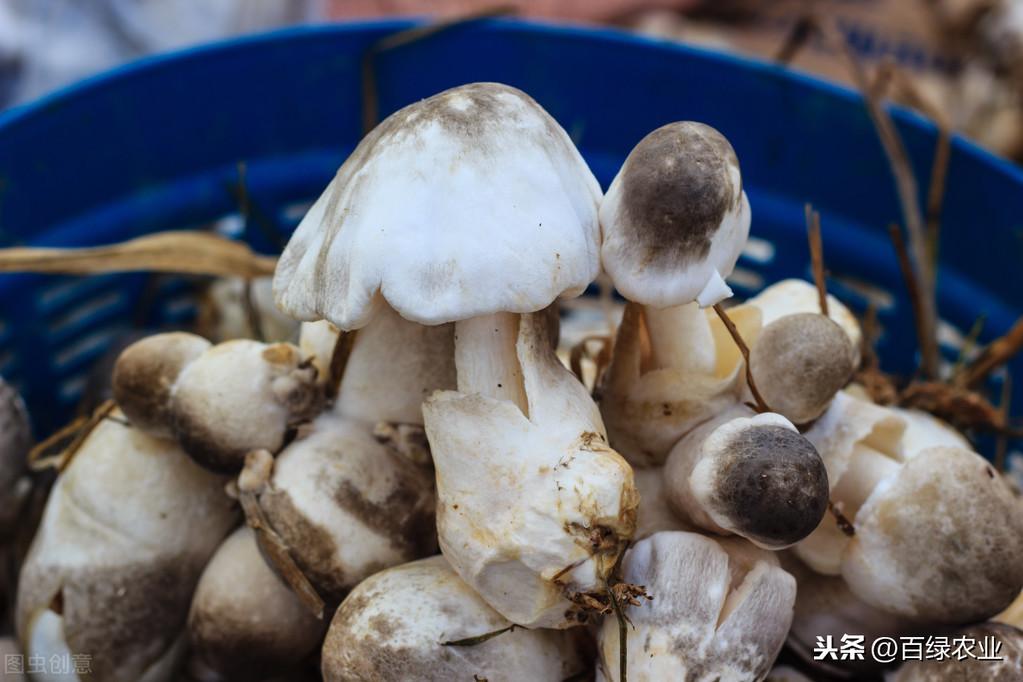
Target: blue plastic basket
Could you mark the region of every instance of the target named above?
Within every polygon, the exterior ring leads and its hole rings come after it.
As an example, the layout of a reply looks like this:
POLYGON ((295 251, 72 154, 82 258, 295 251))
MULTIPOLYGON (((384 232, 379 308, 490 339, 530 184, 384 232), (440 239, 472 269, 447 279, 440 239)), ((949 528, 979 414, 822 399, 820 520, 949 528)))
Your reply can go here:
MULTIPOLYGON (((826 261, 833 275, 833 291, 859 311, 872 296, 886 331, 880 347, 886 369, 906 371, 913 365, 915 343, 911 314, 885 225, 900 217, 889 169, 860 97, 847 90, 764 63, 609 31, 545 26, 510 20, 494 20, 465 26, 383 54, 377 60, 381 114, 455 85, 480 80, 501 81, 526 90, 566 127, 605 187, 632 146, 651 129, 673 120, 698 119, 719 128, 736 147, 752 207, 754 244, 732 279, 739 294, 748 295, 770 280, 809 274, 802 205, 810 200, 822 213, 826 261)), ((0 116, 0 243, 71 246, 107 243, 153 231, 203 225, 238 211, 230 187, 237 182, 237 162, 247 162, 249 194, 278 235, 254 231, 247 236, 256 248, 270 252, 289 235, 307 202, 318 194, 360 137, 360 63, 365 50, 382 36, 414 25, 406 20, 282 31, 142 60, 0 116)), ((181 280, 165 279, 153 290, 149 320, 133 320, 147 276, 68 277, 0 276, 0 372, 22 389, 41 435, 66 420, 78 399, 86 372, 115 336, 135 323, 181 324, 195 311, 181 280)), ((962 140, 954 140, 943 221, 939 292, 941 318, 961 331, 986 314, 985 339, 1004 333, 1023 309, 1023 173, 962 140)), ((907 111, 894 114, 920 179, 927 179, 936 135, 932 125, 907 111)), ((1023 405, 1023 382, 1017 382, 1016 405, 1023 405)))

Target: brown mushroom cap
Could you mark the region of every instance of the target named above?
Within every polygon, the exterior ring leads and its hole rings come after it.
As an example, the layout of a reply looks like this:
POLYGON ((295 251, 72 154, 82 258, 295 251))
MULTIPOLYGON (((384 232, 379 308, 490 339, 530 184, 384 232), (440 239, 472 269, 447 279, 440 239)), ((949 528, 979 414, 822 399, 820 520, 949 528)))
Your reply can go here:
POLYGON ((777 547, 790 545, 809 535, 820 522, 826 510, 829 486, 826 470, 813 445, 800 434, 792 429, 773 424, 749 425, 732 435, 718 454, 716 484, 705 502, 716 514, 729 518, 729 529, 764 546, 777 547))
POLYGON ((970 682, 975 680, 989 682, 1017 682, 1023 678, 1023 631, 1010 625, 992 622, 985 622, 966 627, 949 635, 949 640, 965 637, 969 645, 975 643, 974 656, 960 660, 955 656, 948 656, 942 659, 915 660, 905 663, 896 673, 891 682, 970 682), (997 651, 988 651, 982 653, 996 657, 1001 660, 980 660, 976 657, 981 655, 980 648, 985 646, 992 649, 992 642, 998 642, 997 651))
POLYGON ((848 383, 854 371, 848 336, 836 322, 822 315, 814 313, 800 313, 785 316, 767 325, 756 339, 750 354, 750 368, 755 382, 766 403, 773 410, 785 416, 797 424, 805 424, 820 416, 827 408, 835 394, 848 383))
POLYGON ((602 264, 619 291, 630 300, 659 307, 679 305, 696 300, 709 282, 716 279, 723 288, 723 278, 731 273, 748 234, 750 212, 742 186, 738 159, 729 141, 719 131, 702 123, 687 121, 667 124, 649 133, 633 148, 601 204, 600 218, 604 240, 601 249, 602 264))
POLYGON ((898 474, 877 488, 855 515, 856 532, 845 552, 841 573, 857 596, 874 606, 902 615, 938 624, 955 625, 983 620, 996 614, 1010 604, 1023 587, 1023 512, 1008 486, 987 461, 975 453, 958 448, 939 446, 925 449, 904 464, 898 474))
POLYGON ((125 348, 118 358, 114 367, 112 382, 113 397, 123 412, 133 424, 153 436, 165 438, 172 437, 170 406, 170 395, 172 387, 183 368, 212 346, 210 342, 197 335, 181 332, 173 332, 153 335, 142 339, 125 348))

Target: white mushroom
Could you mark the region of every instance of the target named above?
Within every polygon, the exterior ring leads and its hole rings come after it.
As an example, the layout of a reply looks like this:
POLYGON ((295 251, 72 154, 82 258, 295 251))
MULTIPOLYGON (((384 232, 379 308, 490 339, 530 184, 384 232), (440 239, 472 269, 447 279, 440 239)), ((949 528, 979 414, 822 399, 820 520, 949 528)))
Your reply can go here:
POLYGON ((728 395, 737 389, 735 363, 722 363, 709 321, 700 308, 715 304, 732 294, 723 279, 731 273, 748 236, 751 210, 742 187, 739 164, 731 145, 717 130, 698 122, 671 123, 648 134, 630 153, 600 206, 602 235, 601 260, 615 287, 633 304, 625 317, 601 401, 613 443, 631 462, 660 464, 673 443, 694 425, 737 397, 728 395), (650 345, 645 359, 640 348, 644 340, 650 345))
POLYGON ((807 424, 823 414, 838 391, 847 384, 856 368, 847 335, 838 324, 818 313, 797 313, 784 316, 766 325, 757 336, 750 353, 750 372, 764 402, 773 410, 796 424, 807 424))
POLYGON ((29 656, 88 654, 93 676, 108 681, 167 680, 184 649, 184 626, 193 590, 204 565, 238 517, 231 501, 223 492, 223 480, 195 464, 171 441, 155 439, 118 421, 124 417, 117 412, 94 428, 58 479, 46 505, 44 517, 23 568, 18 589, 17 616, 18 635, 29 656))
POLYGON ((927 448, 935 446, 945 446, 966 449, 973 449, 969 440, 948 423, 930 413, 917 409, 907 409, 896 407, 890 407, 889 408, 905 422, 905 429, 899 444, 902 457, 911 458, 927 448))
POLYGON ((320 645, 327 624, 311 614, 291 590, 269 567, 260 553, 253 530, 243 525, 223 542, 205 568, 195 590, 188 618, 188 632, 192 653, 205 668, 227 679, 263 679, 294 669, 320 645))
MULTIPOLYGON (((821 313, 818 290, 814 284, 800 279, 786 279, 770 285, 748 300, 746 303, 761 310, 763 325, 766 326, 785 316, 802 313, 821 313)), ((850 341, 849 349, 854 367, 859 367, 862 342, 862 331, 856 316, 840 301, 832 295, 827 294, 828 316, 846 332, 850 341)))
POLYGON ((266 479, 255 483, 258 503, 274 531, 284 540, 294 561, 327 604, 337 604, 348 590, 375 571, 435 553, 437 545, 434 518, 435 498, 432 469, 409 460, 374 437, 371 425, 327 412, 310 424, 308 435, 289 444, 272 463, 272 474, 262 474, 247 464, 241 476, 266 479))
POLYGON ((475 644, 459 646, 446 643, 475 639, 511 627, 511 623, 487 605, 448 565, 443 557, 437 556, 382 571, 359 584, 347 597, 335 615, 322 650, 322 669, 325 682, 393 680, 438 681, 484 679, 494 682, 516 680, 561 682, 586 670, 575 631, 512 629, 475 644))
POLYGON ((815 529, 826 511, 828 498, 828 478, 824 465, 814 447, 790 422, 780 415, 771 413, 757 414, 745 406, 736 406, 701 425, 682 438, 671 451, 664 469, 668 499, 682 518, 703 529, 722 534, 738 534, 765 548, 776 549, 790 545, 804 538, 815 529))
POLYGON ((677 530, 694 531, 694 527, 683 520, 672 509, 666 485, 664 467, 642 468, 634 470, 634 482, 640 497, 636 520, 636 528, 632 540, 637 541, 661 531, 673 531, 677 530))
MULTIPOLYGON (((733 682, 764 679, 783 644, 792 619, 797 582, 779 566, 773 555, 740 540, 716 541, 700 535, 683 532, 659 532, 635 544, 626 554, 622 566, 624 580, 644 586, 653 599, 628 610, 627 639, 627 679, 654 682, 673 679, 714 680, 733 682)), ((619 624, 613 616, 605 618, 598 635, 599 654, 598 680, 619 680, 619 624)))
POLYGON ((200 302, 199 322, 198 327, 203 335, 217 342, 243 338, 257 339, 268 342, 283 342, 292 340, 299 326, 297 322, 284 314, 275 306, 272 290, 272 277, 259 277, 247 282, 241 278, 220 278, 213 282, 200 302))
POLYGON ((191 334, 173 333, 149 337, 130 346, 121 354, 115 366, 113 387, 115 399, 135 425, 161 438, 171 435, 179 441, 186 452, 204 466, 218 472, 234 472, 241 467, 246 453, 255 449, 279 450, 285 443, 289 430, 317 413, 321 404, 322 393, 316 382, 316 371, 294 345, 282 343, 269 345, 246 339, 234 340, 211 346, 204 340, 191 334))
POLYGON ((438 477, 438 533, 442 550, 454 569, 494 608, 511 622, 530 627, 566 627, 586 620, 586 613, 570 601, 585 593, 602 592, 615 561, 634 529, 637 498, 629 465, 608 446, 599 413, 583 387, 558 360, 547 337, 549 329, 542 314, 522 315, 516 348, 527 405, 524 411, 509 401, 481 394, 448 391, 435 393, 422 407, 438 477))

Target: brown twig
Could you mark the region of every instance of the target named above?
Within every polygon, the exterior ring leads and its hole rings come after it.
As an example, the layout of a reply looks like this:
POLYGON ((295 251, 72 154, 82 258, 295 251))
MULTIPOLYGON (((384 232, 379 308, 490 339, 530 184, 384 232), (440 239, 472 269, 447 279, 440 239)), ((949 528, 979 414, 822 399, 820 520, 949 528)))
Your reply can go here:
POLYGON ((957 384, 967 387, 974 387, 978 385, 995 369, 1011 360, 1023 347, 1023 317, 1020 317, 1006 334, 987 345, 974 361, 967 365, 956 379, 957 384))
POLYGON ((518 7, 501 5, 454 17, 399 31, 384 37, 370 46, 363 55, 361 66, 362 94, 362 117, 363 135, 367 134, 379 123, 379 95, 375 59, 382 53, 423 40, 456 27, 482 20, 517 13, 518 7))
POLYGON ((892 222, 889 226, 889 235, 895 250, 899 265, 906 287, 914 319, 917 337, 922 352, 927 334, 925 328, 922 296, 918 287, 919 283, 913 272, 913 267, 900 228, 892 222))
POLYGON ((805 209, 807 229, 813 275, 818 294, 820 311, 825 317, 829 316, 826 281, 820 218, 820 213, 812 209, 811 203, 805 203, 805 209))
POLYGON ((755 408, 759 413, 771 412, 770 408, 763 399, 755 384, 752 374, 749 358, 750 354, 749 349, 734 323, 727 314, 719 302, 713 306, 714 311, 719 317, 735 343, 738 347, 745 361, 746 371, 745 373, 747 382, 755 402, 755 408))
POLYGON ((815 25, 815 19, 809 10, 805 10, 797 19, 788 32, 783 43, 773 56, 773 61, 781 65, 788 66, 801 49, 807 44, 814 31, 815 25))
POLYGON ((467 646, 475 646, 483 643, 495 637, 505 633, 511 632, 518 628, 523 627, 515 624, 512 624, 506 627, 479 635, 456 640, 452 640, 441 642, 441 646, 454 646, 458 647, 467 646))
MULTIPOLYGON (((1012 373, 1006 372, 1003 382, 999 407, 999 412, 1003 424, 1008 424, 1010 415, 1012 392, 1012 373)), ((1002 433, 997 437, 995 450, 994 465, 998 471, 1004 472, 1006 462, 1008 443, 1008 434, 1002 433)))
POLYGON ((918 185, 907 152, 888 112, 872 90, 865 71, 850 47, 847 40, 830 20, 818 20, 816 24, 826 42, 844 58, 854 83, 863 94, 868 113, 873 123, 892 171, 912 254, 911 272, 917 281, 915 287, 919 292, 920 313, 919 320, 921 367, 925 376, 936 379, 938 371, 937 318, 934 291, 934 268, 929 252, 923 216, 917 200, 918 185))
POLYGON ((245 310, 247 321, 252 331, 253 338, 261 342, 265 342, 266 338, 263 327, 261 314, 255 301, 253 290, 253 280, 249 279, 245 279, 243 283, 243 305, 245 310))

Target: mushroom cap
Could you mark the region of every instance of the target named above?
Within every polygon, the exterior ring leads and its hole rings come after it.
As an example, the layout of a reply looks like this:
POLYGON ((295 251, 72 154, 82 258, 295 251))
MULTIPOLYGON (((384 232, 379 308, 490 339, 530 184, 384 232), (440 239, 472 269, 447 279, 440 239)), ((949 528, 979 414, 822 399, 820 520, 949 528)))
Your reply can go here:
POLYGON ((170 402, 174 434, 186 452, 202 465, 214 471, 228 473, 240 470, 246 453, 259 448, 277 452, 282 446, 288 430, 297 422, 316 413, 322 396, 314 368, 307 366, 301 353, 295 346, 283 343, 268 345, 252 340, 238 339, 208 348, 182 370, 172 389, 170 402))
POLYGON ((357 583, 378 570, 435 553, 437 548, 435 529, 435 496, 433 473, 429 468, 416 465, 373 438, 372 424, 343 418, 327 411, 311 424, 308 435, 289 444, 276 458, 270 485, 259 495, 259 503, 271 525, 288 546, 295 561, 324 599, 335 604, 357 583))
POLYGON ((230 679, 261 679, 296 666, 320 644, 326 623, 314 616, 265 562, 260 552, 253 530, 243 525, 223 542, 205 568, 196 588, 188 618, 188 625, 191 647, 205 666, 230 679))
POLYGON ((278 262, 273 285, 277 306, 302 321, 326 318, 343 330, 356 329, 367 323, 374 307, 384 301, 406 318, 424 324, 437 324, 499 312, 524 313, 543 309, 560 296, 577 296, 599 272, 599 185, 564 129, 531 98, 515 88, 495 83, 473 83, 448 90, 403 108, 386 119, 364 138, 302 221, 278 262))
POLYGON ((444 646, 445 642, 475 637, 506 628, 511 624, 485 603, 449 566, 441 555, 378 572, 358 585, 337 609, 322 649, 322 672, 326 682, 357 680, 467 680, 484 678, 493 682, 508 680, 562 681, 586 668, 573 633, 564 631, 515 629, 471 646, 444 646))
POLYGON ((981 656, 979 649, 983 646, 988 647, 987 655, 996 657, 1000 660, 983 660, 973 657, 959 659, 956 655, 947 656, 943 660, 935 659, 914 660, 906 662, 891 678, 891 682, 968 682, 972 680, 983 680, 987 682, 1016 682, 1023 679, 1023 631, 1010 625, 992 622, 982 622, 960 629, 949 635, 949 641, 965 637, 968 643, 976 643, 973 656, 981 656), (992 651, 993 646, 997 646, 997 651, 992 651), (1001 645, 993 645, 994 641, 1001 645))
MULTIPOLYGON (((622 563, 623 581, 644 586, 653 599, 628 609, 628 678, 646 680, 742 680, 763 679, 773 663, 791 625, 797 584, 770 553, 738 540, 720 542, 692 532, 664 531, 639 541, 627 552, 622 563)), ((605 618, 597 639, 600 652, 598 680, 618 680, 619 670, 619 627, 614 615, 605 618)))
POLYGON ((690 487, 694 496, 716 524, 767 548, 776 549, 790 545, 809 535, 819 524, 826 510, 829 490, 827 472, 814 446, 781 415, 766 413, 750 417, 736 417, 715 428, 703 442, 701 456, 690 475, 690 487))
POLYGON ((680 305, 700 299, 700 305, 710 305, 731 294, 722 279, 731 273, 748 236, 751 212, 742 185, 738 160, 729 141, 714 128, 698 122, 676 122, 661 127, 648 134, 632 149, 599 208, 602 233, 601 261, 616 288, 629 300, 657 307, 680 305))
POLYGON ((883 481, 867 499, 854 518, 856 533, 846 548, 841 571, 853 592, 868 604, 905 616, 942 624, 960 624, 982 620, 995 615, 1011 603, 1023 587, 1023 512, 1002 477, 979 454, 953 447, 931 447, 908 460, 891 480, 883 481))
MULTIPOLYGON (((781 317, 798 313, 820 313, 819 295, 815 284, 799 279, 787 279, 771 284, 746 302, 761 309, 764 325, 770 324, 781 317)), ((854 366, 859 366, 862 341, 862 331, 857 318, 840 300, 828 293, 828 316, 848 334, 854 366)))
POLYGON ((182 332, 172 332, 148 336, 130 345, 121 352, 114 366, 111 389, 115 400, 132 424, 154 436, 164 438, 172 437, 172 416, 170 412, 170 397, 173 385, 185 367, 212 346, 210 342, 198 335, 182 332))
POLYGON ((806 424, 824 413, 836 393, 848 383, 855 369, 847 335, 837 323, 818 313, 798 313, 780 317, 762 329, 751 349, 750 356, 750 370, 764 400, 771 409, 798 424, 806 424))

